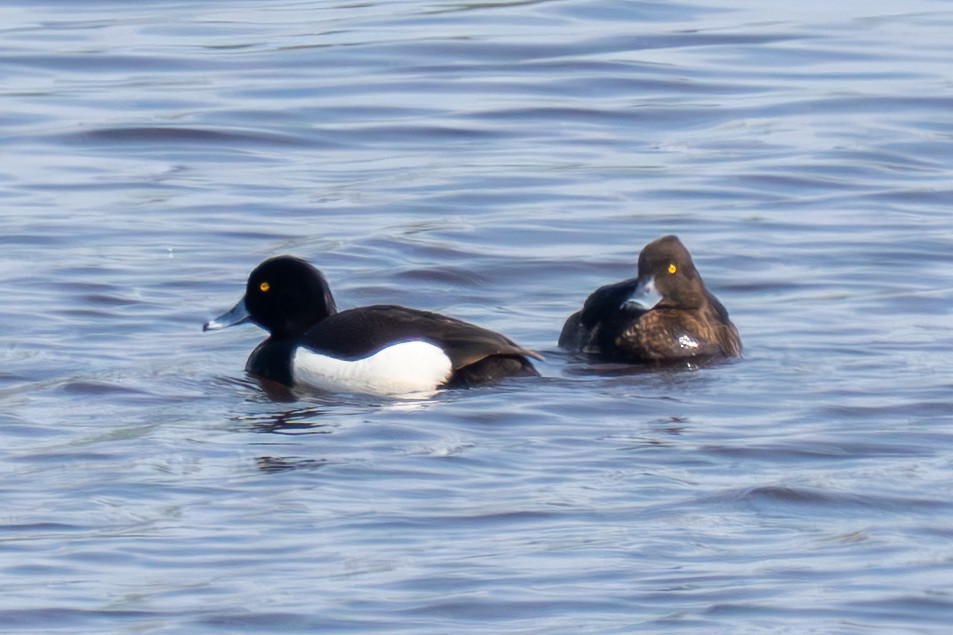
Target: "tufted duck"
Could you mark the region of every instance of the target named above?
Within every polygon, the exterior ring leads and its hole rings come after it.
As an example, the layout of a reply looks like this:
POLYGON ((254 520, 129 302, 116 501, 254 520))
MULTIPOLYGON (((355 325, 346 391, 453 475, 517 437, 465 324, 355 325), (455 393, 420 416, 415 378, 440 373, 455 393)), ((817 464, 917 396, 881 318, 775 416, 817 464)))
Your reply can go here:
POLYGON ((561 348, 588 353, 607 360, 629 362, 660 362, 691 359, 705 359, 738 357, 741 353, 741 343, 737 330, 729 319, 727 310, 706 288, 687 250, 676 236, 669 235, 648 243, 638 257, 638 277, 600 287, 588 297, 582 309, 569 317, 562 330, 558 343, 561 348), (648 296, 654 296, 655 301, 645 301, 648 296))
POLYGON ((445 388, 483 385, 508 376, 538 376, 529 358, 542 359, 538 354, 521 347, 500 334, 444 315, 391 305, 375 305, 338 312, 328 285, 321 272, 300 258, 281 256, 263 261, 248 277, 245 295, 232 310, 204 325, 205 332, 251 321, 268 331, 270 336, 255 348, 245 367, 251 375, 292 387, 310 387, 322 390, 387 395, 405 395, 445 388))

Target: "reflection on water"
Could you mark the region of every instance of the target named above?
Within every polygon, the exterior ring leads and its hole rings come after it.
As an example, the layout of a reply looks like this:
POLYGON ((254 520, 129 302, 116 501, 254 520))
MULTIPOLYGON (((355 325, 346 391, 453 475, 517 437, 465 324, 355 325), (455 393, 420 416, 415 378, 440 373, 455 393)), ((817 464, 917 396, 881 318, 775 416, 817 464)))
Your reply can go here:
POLYGON ((267 473, 288 471, 291 470, 314 470, 319 469, 327 464, 327 460, 316 460, 294 457, 283 457, 261 456, 256 458, 256 464, 260 470, 267 473))
POLYGON ((334 416, 334 411, 330 409, 307 407, 291 411, 275 412, 238 416, 235 421, 243 428, 249 428, 255 431, 273 434, 327 434, 333 432, 334 425, 320 418, 327 415, 334 416))
POLYGON ((0 155, 0 283, 4 345, 0 349, 1 581, 0 624, 26 632, 567 632, 945 632, 950 611, 951 326, 950 30, 953 11, 933 0, 897 3, 575 2, 280 4, 240 1, 218 4, 16 3, 0 6, 4 141, 0 155), (199 326, 235 298, 252 266, 279 252, 303 256, 326 272, 341 307, 393 303, 446 313, 502 332, 545 355, 540 378, 402 402, 351 396, 281 394, 244 376, 244 362, 264 334, 251 326, 204 338, 199 326), (561 321, 600 283, 632 276, 640 245, 669 232, 679 235, 731 313, 746 346, 744 358, 730 363, 663 369, 598 364, 556 350, 561 321))

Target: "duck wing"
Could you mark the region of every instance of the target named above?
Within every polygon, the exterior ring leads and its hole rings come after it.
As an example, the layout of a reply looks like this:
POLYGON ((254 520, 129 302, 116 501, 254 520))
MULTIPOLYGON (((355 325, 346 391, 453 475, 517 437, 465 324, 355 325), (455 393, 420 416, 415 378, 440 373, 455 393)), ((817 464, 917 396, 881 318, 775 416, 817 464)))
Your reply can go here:
POLYGON ((564 324, 558 340, 558 345, 566 350, 599 353, 607 330, 611 332, 638 320, 647 310, 625 304, 638 285, 638 278, 632 278, 623 281, 602 286, 588 296, 581 310, 569 316, 564 324))
POLYGON ((536 353, 521 347, 499 333, 444 315, 392 305, 375 305, 347 310, 328 317, 310 329, 301 340, 301 344, 311 349, 347 359, 360 359, 381 350, 391 344, 404 341, 428 341, 441 347, 450 358, 455 371, 490 357, 501 356, 542 358, 536 353))

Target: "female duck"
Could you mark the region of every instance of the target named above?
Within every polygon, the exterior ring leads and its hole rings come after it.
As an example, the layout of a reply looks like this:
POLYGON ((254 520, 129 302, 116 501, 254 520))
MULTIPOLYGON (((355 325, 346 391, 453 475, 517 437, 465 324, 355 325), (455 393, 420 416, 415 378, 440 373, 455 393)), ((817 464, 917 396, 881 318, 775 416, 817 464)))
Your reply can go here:
POLYGON ((205 332, 251 321, 268 331, 270 336, 256 347, 246 363, 247 373, 288 386, 383 395, 397 395, 432 391, 443 387, 467 387, 489 383, 506 376, 538 376, 528 357, 541 359, 538 354, 522 348, 498 333, 438 314, 390 305, 376 305, 338 312, 328 285, 322 273, 298 257, 280 256, 262 262, 248 277, 245 295, 232 310, 204 325, 205 332))
POLYGON ((638 257, 638 277, 601 287, 588 297, 582 309, 568 318, 559 337, 559 345, 566 349, 588 353, 613 361, 638 362, 659 362, 701 358, 717 358, 736 357, 741 354, 741 343, 737 330, 729 319, 727 310, 706 288, 687 250, 676 236, 665 236, 647 244, 638 257), (654 302, 645 300, 654 296, 654 302))

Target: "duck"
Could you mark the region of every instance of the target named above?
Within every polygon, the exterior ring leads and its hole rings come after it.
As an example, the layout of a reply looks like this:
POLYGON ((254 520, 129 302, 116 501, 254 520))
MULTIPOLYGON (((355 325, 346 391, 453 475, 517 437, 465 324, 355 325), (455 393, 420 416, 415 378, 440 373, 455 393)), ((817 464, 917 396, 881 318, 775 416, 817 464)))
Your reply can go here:
POLYGON ((676 235, 667 235, 647 243, 639 253, 637 276, 632 278, 600 287, 588 296, 581 309, 568 317, 559 336, 558 345, 565 350, 583 353, 606 361, 630 363, 656 363, 737 358, 741 355, 742 346, 739 334, 723 304, 707 289, 687 249, 676 235))
POLYGON ((244 295, 233 308, 203 325, 203 333, 251 321, 270 334, 251 353, 244 368, 249 375, 291 389, 309 389, 327 392, 345 392, 384 396, 411 396, 451 388, 466 388, 490 384, 509 376, 539 376, 530 359, 543 359, 538 353, 521 347, 499 333, 441 314, 393 305, 373 305, 338 311, 328 283, 322 272, 301 258, 282 254, 261 262, 248 276, 244 295))

